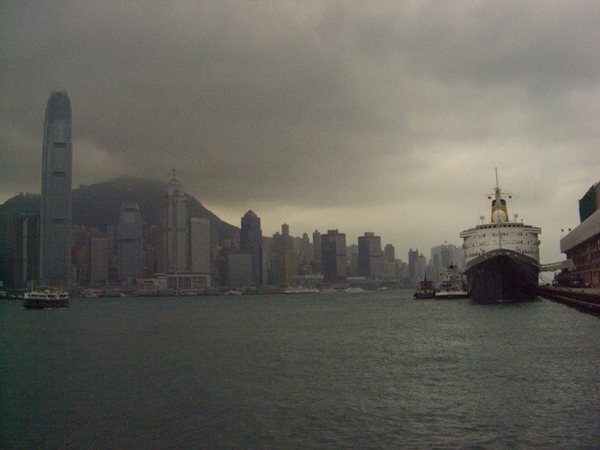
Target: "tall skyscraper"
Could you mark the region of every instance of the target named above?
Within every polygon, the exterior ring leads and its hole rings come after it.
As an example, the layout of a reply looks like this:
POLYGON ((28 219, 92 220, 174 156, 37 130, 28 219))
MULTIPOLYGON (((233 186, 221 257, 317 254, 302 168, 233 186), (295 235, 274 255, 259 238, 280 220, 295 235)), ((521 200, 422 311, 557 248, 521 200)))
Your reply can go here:
POLYGON ((346 256, 347 266, 346 264, 347 271, 346 275, 354 277, 358 275, 358 253, 359 253, 357 244, 351 244, 346 247, 346 256))
POLYGON ((137 279, 142 277, 143 273, 143 252, 142 229, 142 222, 140 209, 137 203, 133 202, 124 202, 121 206, 118 228, 118 276, 121 281, 137 279))
POLYGON ((415 284, 419 282, 423 274, 418 273, 418 265, 419 253, 418 249, 413 251, 411 247, 408 256, 408 267, 409 275, 411 283, 415 284))
POLYGON ((358 273, 359 275, 371 278, 381 278, 383 271, 383 267, 381 243, 381 238, 372 232, 365 232, 364 235, 358 238, 358 273))
POLYGON ((257 285, 263 284, 262 243, 262 233, 260 219, 251 209, 241 218, 240 247, 241 252, 251 255, 252 282, 257 285))
POLYGON ((313 233, 313 255, 314 261, 321 262, 321 233, 317 230, 316 229, 313 233))
POLYGON ((321 235, 321 258, 324 283, 345 283, 347 280, 347 265, 346 236, 344 233, 340 233, 336 230, 328 230, 327 234, 321 235))
POLYGON ((72 182, 72 146, 71 129, 72 121, 70 100, 66 92, 55 91, 51 95, 47 105, 44 128, 40 230, 40 282, 44 285, 54 286, 69 290, 71 286, 71 262, 72 182))
POLYGON ((391 244, 386 244, 383 253, 383 260, 384 258, 383 267, 383 278, 388 280, 397 278, 398 272, 397 273, 398 263, 395 257, 395 247, 391 244))
POLYGON ((189 242, 188 233, 188 221, 187 200, 185 192, 181 184, 175 177, 175 172, 173 178, 168 184, 167 191, 161 211, 162 237, 163 252, 161 269, 168 274, 189 273, 189 255, 188 246, 189 242))
POLYGON ((286 251, 290 251, 294 250, 293 245, 293 239, 289 233, 289 224, 281 224, 281 233, 277 232, 273 235, 273 252, 278 253, 286 251))
POLYGON ((292 238, 289 233, 289 225, 285 223, 281 226, 282 232, 281 230, 282 238, 282 243, 283 247, 279 250, 284 251, 291 251, 295 250, 292 243, 292 238))
POLYGON ((313 257, 312 247, 307 233, 303 233, 303 235, 300 242, 300 255, 302 260, 310 261, 313 257))

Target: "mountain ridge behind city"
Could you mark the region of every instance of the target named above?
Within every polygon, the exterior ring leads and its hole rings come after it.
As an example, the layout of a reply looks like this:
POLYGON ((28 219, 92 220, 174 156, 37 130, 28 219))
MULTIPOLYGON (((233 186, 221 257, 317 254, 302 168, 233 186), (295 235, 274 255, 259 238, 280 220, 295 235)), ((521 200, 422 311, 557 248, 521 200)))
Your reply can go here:
MULTIPOLYGON (((82 225, 90 228, 95 227, 104 233, 108 225, 117 227, 122 202, 135 202, 139 205, 143 223, 150 225, 160 226, 159 215, 160 207, 166 193, 167 183, 156 180, 127 177, 122 177, 111 180, 99 182, 91 185, 82 185, 72 190, 72 225, 82 225)), ((192 195, 186 194, 188 202, 188 217, 198 217, 210 220, 212 226, 216 225, 220 245, 225 239, 231 239, 239 232, 239 228, 224 221, 205 207, 192 195)), ((20 214, 39 214, 41 194, 25 194, 21 193, 0 205, 0 215, 9 212, 20 214)))

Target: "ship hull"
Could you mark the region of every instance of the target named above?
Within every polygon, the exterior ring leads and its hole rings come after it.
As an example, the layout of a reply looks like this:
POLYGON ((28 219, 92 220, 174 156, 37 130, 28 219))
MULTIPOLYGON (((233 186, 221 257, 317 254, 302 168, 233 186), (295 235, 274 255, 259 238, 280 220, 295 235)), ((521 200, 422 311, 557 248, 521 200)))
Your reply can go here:
POLYGON ((36 309, 59 308, 69 308, 69 299, 28 299, 23 303, 24 308, 29 309, 36 309))
POLYGON ((413 298, 418 299, 432 299, 436 298, 436 296, 435 291, 418 291, 413 294, 413 298))
POLYGON ((537 261, 521 254, 507 249, 498 249, 486 253, 470 262, 467 266, 466 270, 469 294, 471 300, 477 303, 506 303, 528 301, 535 299, 537 295, 539 268, 537 261))

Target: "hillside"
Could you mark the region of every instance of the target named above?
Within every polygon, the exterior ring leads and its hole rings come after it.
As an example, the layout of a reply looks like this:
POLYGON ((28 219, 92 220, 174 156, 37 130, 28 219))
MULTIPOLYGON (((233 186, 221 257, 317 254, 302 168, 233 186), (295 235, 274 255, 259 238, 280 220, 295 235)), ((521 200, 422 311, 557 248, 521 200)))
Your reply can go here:
MULTIPOLYGON (((102 182, 87 186, 81 186, 73 190, 73 224, 94 227, 104 231, 109 224, 117 227, 121 204, 126 201, 134 201, 139 205, 143 222, 148 225, 159 225, 159 214, 160 206, 165 194, 166 183, 154 180, 148 180, 133 178, 119 178, 114 180, 102 182)), ((216 224, 220 244, 226 239, 230 239, 239 232, 239 228, 224 222, 200 203, 196 198, 188 194, 188 208, 190 217, 198 217, 210 219, 211 224, 216 224)), ((21 194, 10 199, 0 206, 0 218, 5 212, 26 213, 30 214, 39 212, 40 204, 40 194, 21 194)))

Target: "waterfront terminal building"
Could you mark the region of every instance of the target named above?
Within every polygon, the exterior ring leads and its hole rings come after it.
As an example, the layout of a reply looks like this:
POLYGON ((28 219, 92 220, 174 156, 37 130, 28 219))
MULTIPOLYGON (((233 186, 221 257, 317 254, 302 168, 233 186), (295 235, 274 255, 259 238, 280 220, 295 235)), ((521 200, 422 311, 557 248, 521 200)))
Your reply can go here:
POLYGON ((561 252, 566 254, 567 259, 572 261, 575 267, 567 273, 562 273, 560 277, 580 278, 583 286, 600 288, 600 181, 590 188, 579 202, 580 224, 561 239, 560 244, 561 252))

